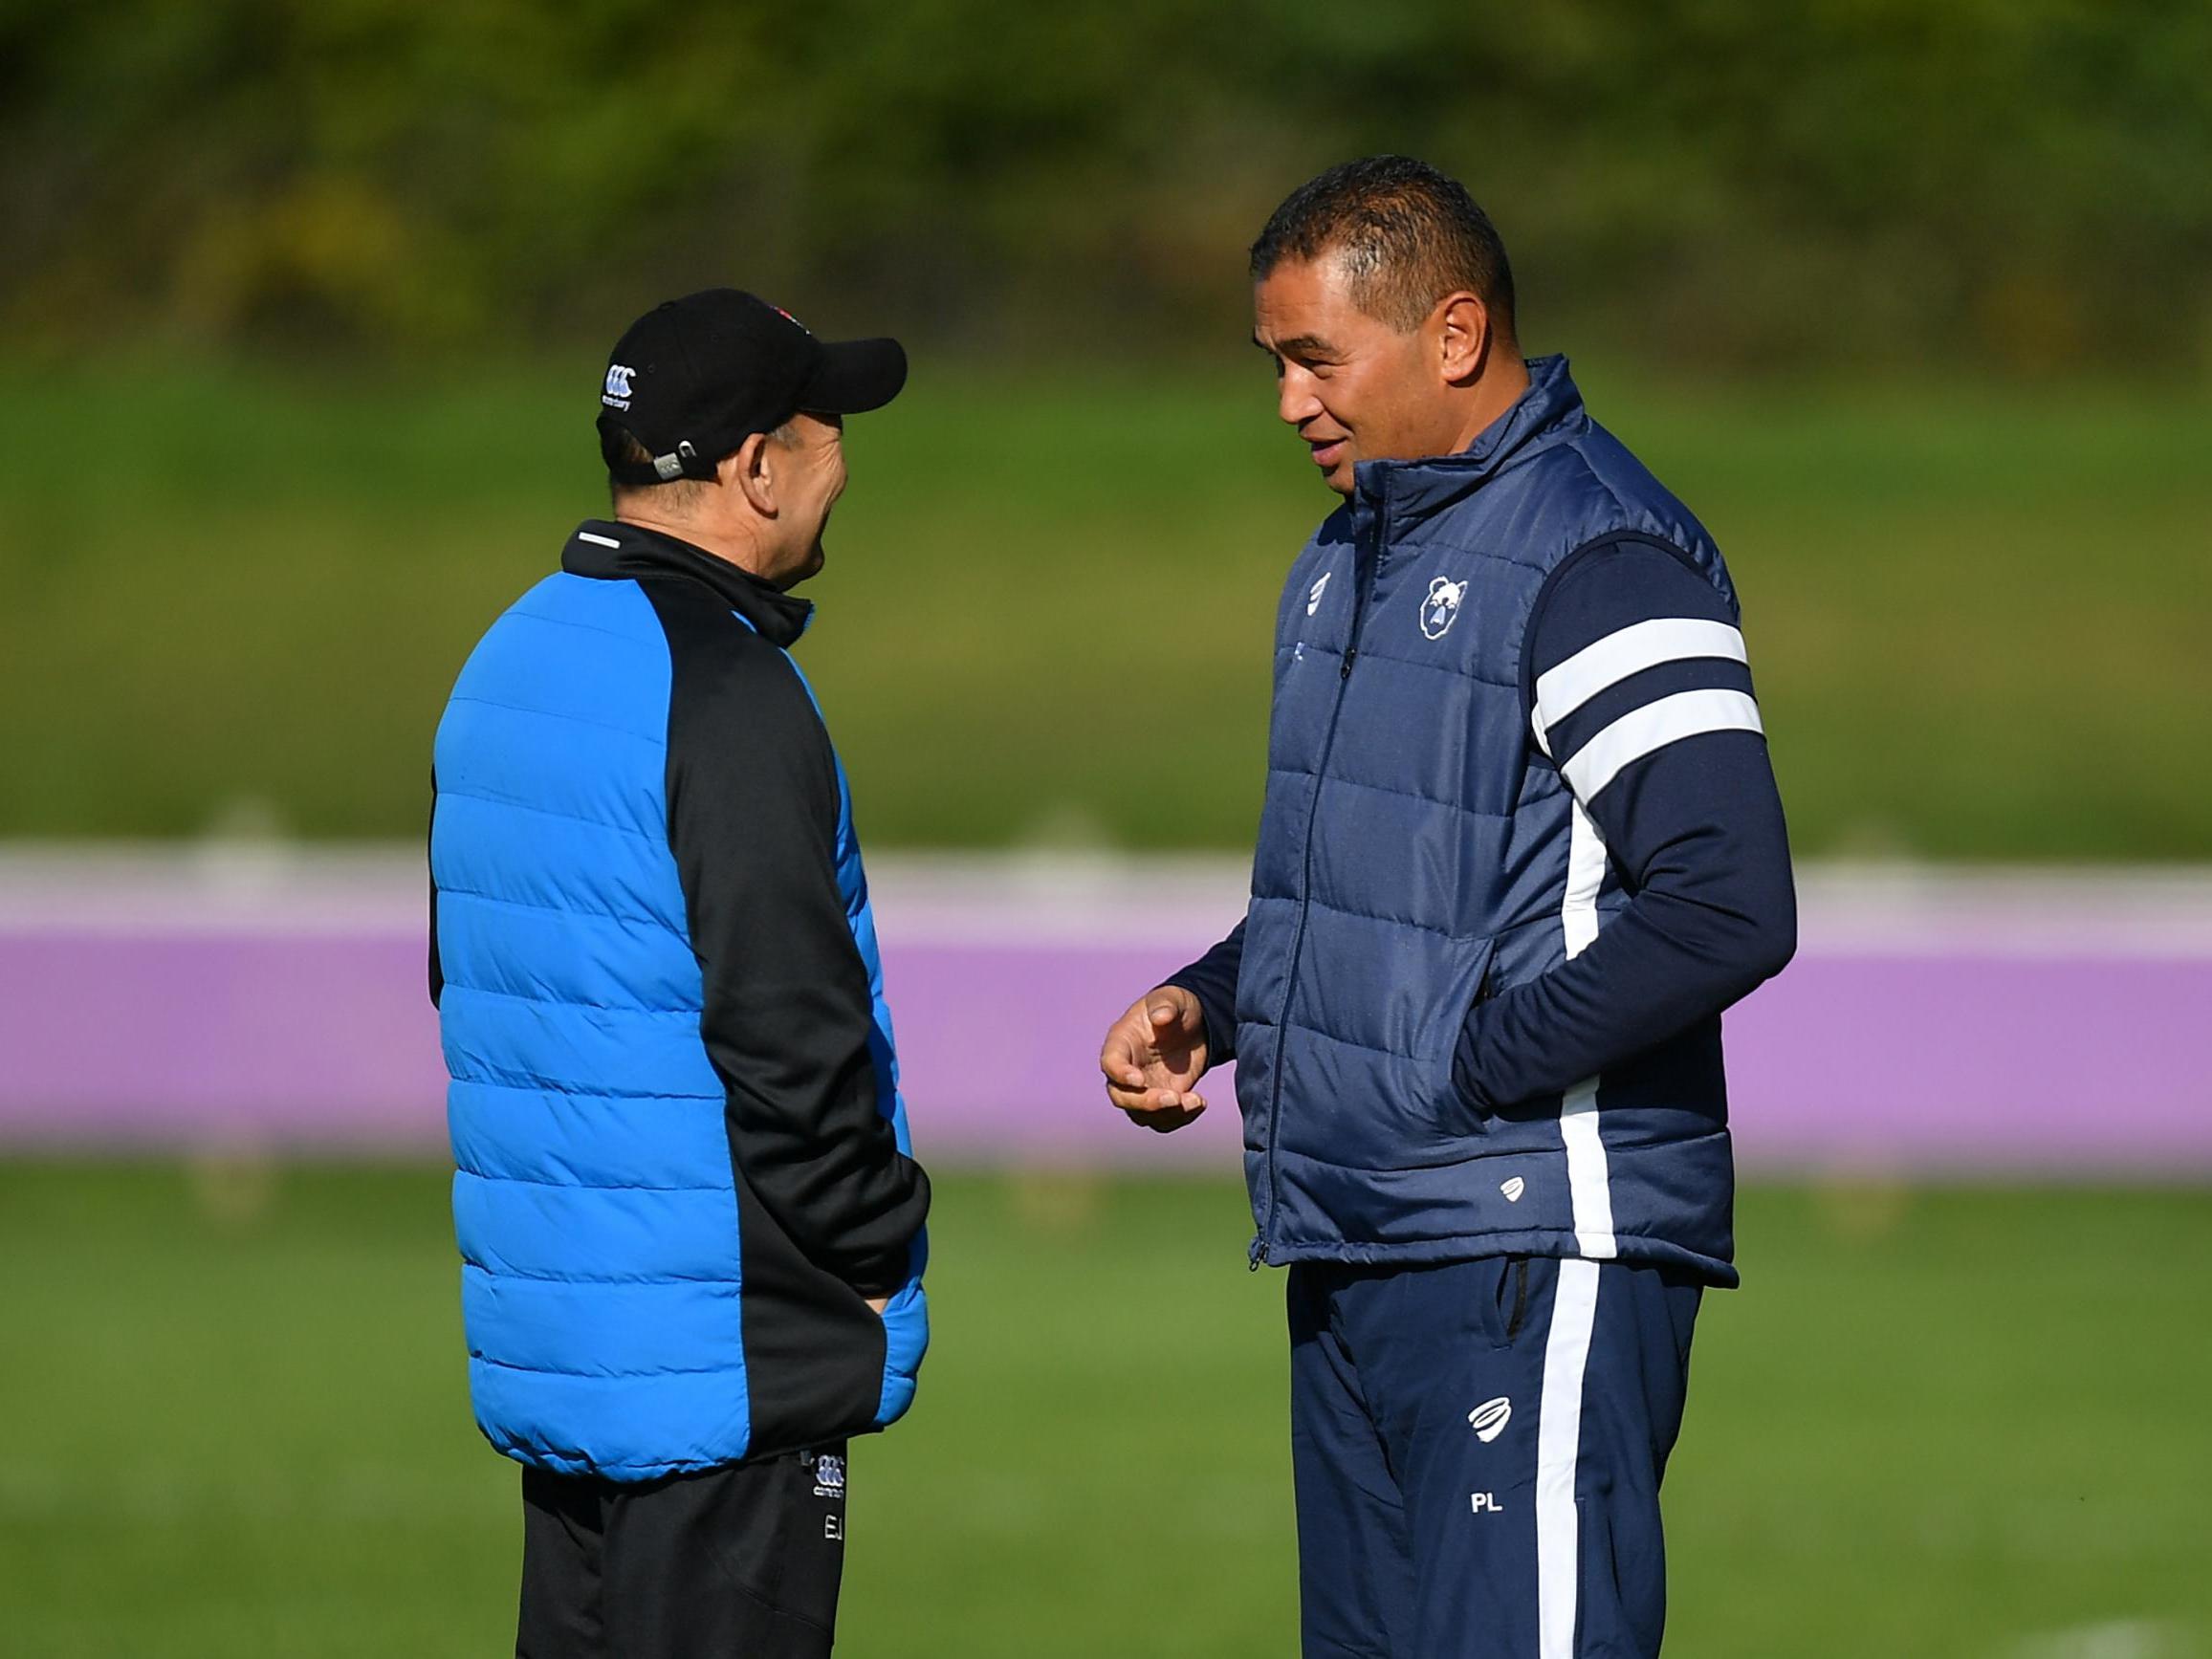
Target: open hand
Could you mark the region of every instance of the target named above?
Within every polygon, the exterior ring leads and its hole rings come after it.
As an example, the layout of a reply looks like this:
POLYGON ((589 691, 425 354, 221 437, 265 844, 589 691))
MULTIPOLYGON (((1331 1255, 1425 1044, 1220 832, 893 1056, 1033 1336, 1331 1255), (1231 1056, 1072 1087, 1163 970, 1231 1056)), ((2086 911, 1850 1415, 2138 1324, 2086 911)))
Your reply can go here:
POLYGON ((1160 1132, 1171 1132, 1194 1121, 1206 1109, 1206 1101, 1192 1089, 1208 1066, 1204 1019, 1195 995, 1179 986, 1163 986, 1136 1001, 1107 1032, 1099 1060, 1111 1102, 1137 1123, 1160 1132))

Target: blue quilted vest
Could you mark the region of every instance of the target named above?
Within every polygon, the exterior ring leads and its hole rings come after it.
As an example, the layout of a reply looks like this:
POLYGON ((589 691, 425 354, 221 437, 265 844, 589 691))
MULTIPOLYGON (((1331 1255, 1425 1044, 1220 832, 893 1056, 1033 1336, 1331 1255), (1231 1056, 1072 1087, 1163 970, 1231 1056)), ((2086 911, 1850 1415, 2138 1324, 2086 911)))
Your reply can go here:
MULTIPOLYGON (((1578 547, 1627 531, 1670 543, 1735 604, 1722 560, 1698 522, 1586 412, 1563 358, 1534 360, 1530 390, 1465 452, 1425 461, 1360 465, 1353 498, 1324 523, 1290 570, 1277 625, 1267 785, 1237 995, 1237 1084, 1259 1260, 1436 1261, 1509 1253, 1651 1260, 1691 1268, 1712 1283, 1732 1283, 1732 1168, 1717 1018, 1596 1082, 1595 1111, 1564 1128, 1561 1098, 1519 1102, 1473 1123, 1452 1085, 1453 1048, 1474 1000, 1544 973, 1564 961, 1573 801, 1530 733, 1521 648, 1533 605, 1548 575, 1578 547)), ((1610 869, 1595 902, 1598 925, 1627 902, 1610 869)))
MULTIPOLYGON (((525 595, 488 632, 463 668, 437 734, 432 854, 458 1237, 471 1393, 480 1429, 501 1452, 550 1471, 634 1481, 734 1463, 755 1450, 740 1308, 745 1289, 724 1091, 699 1037, 703 986, 668 833, 665 778, 672 664, 661 622, 638 583, 555 574, 525 595)), ((841 765, 837 877, 873 993, 878 1099, 909 1146, 872 915, 841 765)), ((912 1276, 888 1305, 878 1428, 908 1408, 929 1333, 917 1244, 912 1276)))

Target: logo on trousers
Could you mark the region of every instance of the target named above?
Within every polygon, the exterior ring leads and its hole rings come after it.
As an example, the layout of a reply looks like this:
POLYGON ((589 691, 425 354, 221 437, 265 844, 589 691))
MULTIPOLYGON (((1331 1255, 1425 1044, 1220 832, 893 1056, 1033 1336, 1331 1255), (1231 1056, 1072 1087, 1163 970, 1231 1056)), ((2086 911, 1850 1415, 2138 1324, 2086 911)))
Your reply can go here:
POLYGON ((843 1495, 845 1486, 845 1465, 843 1457, 833 1454, 821 1454, 815 1461, 815 1496, 843 1495))
POLYGON ((1475 1430, 1479 1441, 1487 1444, 1497 1439, 1510 1421, 1512 1407, 1509 1397, 1498 1397, 1483 1403, 1468 1414, 1468 1423, 1475 1430))

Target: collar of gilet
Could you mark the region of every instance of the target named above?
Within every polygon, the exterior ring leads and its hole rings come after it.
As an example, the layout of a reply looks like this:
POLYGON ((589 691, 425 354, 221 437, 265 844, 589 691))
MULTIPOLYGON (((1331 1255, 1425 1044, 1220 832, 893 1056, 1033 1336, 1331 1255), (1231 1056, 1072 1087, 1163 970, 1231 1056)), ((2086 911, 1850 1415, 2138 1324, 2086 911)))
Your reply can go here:
POLYGON ((1355 489, 1349 505, 1355 519, 1385 516, 1393 531, 1456 504, 1496 477, 1588 426, 1588 417, 1565 356, 1552 355, 1527 360, 1530 383, 1515 403, 1459 452, 1417 460, 1363 462, 1355 469, 1355 489))
POLYGON ((769 643, 787 648, 804 633, 814 615, 813 603, 785 594, 756 576, 676 536, 630 523, 594 519, 581 523, 564 547, 560 567, 569 574, 601 579, 674 578, 695 581, 709 587, 769 643))

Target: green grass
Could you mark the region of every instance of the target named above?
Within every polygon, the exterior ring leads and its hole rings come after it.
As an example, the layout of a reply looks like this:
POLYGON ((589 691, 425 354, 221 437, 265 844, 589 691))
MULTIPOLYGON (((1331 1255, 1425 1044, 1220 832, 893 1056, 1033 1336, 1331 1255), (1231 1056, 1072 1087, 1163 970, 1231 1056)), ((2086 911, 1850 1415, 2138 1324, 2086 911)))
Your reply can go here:
MULTIPOLYGON (((2202 1267, 2212 1247, 2212 1191, 1932 1190, 1754 1190, 1740 1217, 1747 1289, 1707 1300, 1687 1427, 1669 1481, 1675 1652, 1703 1658, 2184 1659, 2212 1653, 2201 1485, 2212 1461, 2212 1331, 2202 1267)), ((0 1164, 0 1257, 9 1263, 0 1412, 14 1439, 0 1467, 1 1648, 11 1654, 230 1659, 498 1653, 511 1643, 517 1537, 514 1473, 469 1428, 443 1178, 436 1169, 0 1164)), ((1243 1271, 1241 1194, 1226 1184, 967 1177, 943 1182, 935 1223, 936 1344, 914 1415, 856 1452, 843 1653, 902 1659, 1281 1656, 1294 1650, 1293 1541, 1287 1485, 1280 1276, 1243 1271)))
MULTIPOLYGON (((550 564, 574 519, 598 510, 588 363, 565 385, 521 370, 352 382, 185 369, 0 371, 0 446, 19 459, 0 488, 0 749, 10 759, 0 835, 168 835, 252 827, 347 839, 418 834, 426 805, 428 738, 449 679, 480 628, 550 564)), ((1764 709, 1801 851, 2006 859, 2212 858, 2212 400, 2104 389, 1669 389, 1585 366, 1592 404, 1709 520, 1738 572, 1764 709)), ((858 783, 864 827, 877 844, 1241 845, 1258 818, 1270 622, 1282 567, 1331 501, 1274 418, 1266 379, 1148 378, 1127 368, 996 379, 925 360, 900 404, 852 425, 853 487, 834 523, 821 625, 802 646, 858 783)))

